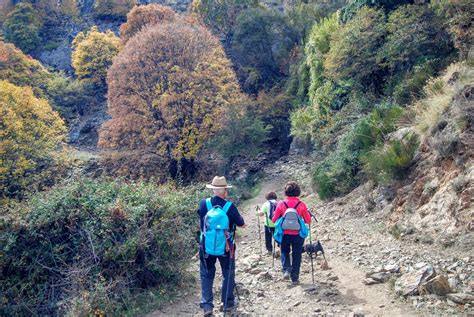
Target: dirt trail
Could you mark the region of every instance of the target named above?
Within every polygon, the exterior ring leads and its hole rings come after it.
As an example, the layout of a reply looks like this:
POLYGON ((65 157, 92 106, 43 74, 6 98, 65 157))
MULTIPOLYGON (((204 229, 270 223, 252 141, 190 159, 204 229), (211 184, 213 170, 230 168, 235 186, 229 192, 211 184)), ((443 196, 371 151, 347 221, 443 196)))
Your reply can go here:
MULTIPOLYGON (((280 198, 283 179, 277 176, 263 181, 261 190, 257 197, 247 201, 239 208, 246 221, 247 225, 246 229, 240 229, 237 239, 237 254, 236 275, 237 289, 240 297, 238 309, 234 315, 244 316, 259 315, 350 315, 367 315, 410 316, 419 314, 401 302, 394 300, 388 289, 388 284, 383 284, 367 286, 362 283, 366 273, 354 264, 332 253, 330 249, 326 250, 330 270, 320 270, 321 259, 319 255, 314 262, 315 274, 315 285, 312 284, 310 259, 308 255, 304 253, 301 269, 300 280, 301 284, 293 287, 286 281, 282 280, 280 259, 275 259, 275 267, 272 269, 272 257, 260 250, 257 221, 255 214, 255 206, 263 204, 265 192, 276 191, 280 198)), ((148 316, 194 316, 203 314, 198 306, 200 294, 199 278, 195 286, 182 297, 177 299, 170 305, 148 316)), ((215 315, 223 315, 218 311, 220 294, 220 271, 218 268, 214 289, 215 315)), ((320 217, 317 227, 324 226, 325 216, 320 217)), ((197 277, 198 264, 196 260, 192 265, 197 277)), ((317 237, 318 228, 313 226, 313 231, 317 237)), ((264 247, 264 237, 262 231, 262 250, 264 247)))

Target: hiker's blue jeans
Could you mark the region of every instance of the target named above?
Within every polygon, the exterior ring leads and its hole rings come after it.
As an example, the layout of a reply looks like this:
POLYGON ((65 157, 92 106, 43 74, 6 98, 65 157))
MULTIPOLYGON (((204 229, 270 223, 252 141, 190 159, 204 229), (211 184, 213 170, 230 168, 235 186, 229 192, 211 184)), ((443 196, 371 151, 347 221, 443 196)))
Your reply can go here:
POLYGON ((265 240, 266 250, 270 252, 274 251, 273 250, 272 241, 273 243, 273 236, 275 229, 276 228, 272 227, 264 226, 265 230, 265 240))
POLYGON ((284 234, 281 245, 281 259, 282 263, 283 271, 290 273, 291 279, 293 281, 298 281, 299 279, 300 268, 304 243, 304 239, 297 235, 290 235, 284 234), (292 259, 290 259, 290 250, 292 253, 292 259))
POLYGON ((230 259, 229 255, 223 256, 215 256, 209 255, 205 258, 202 252, 200 252, 200 266, 201 292, 201 298, 200 307, 203 309, 211 309, 214 307, 213 302, 213 285, 216 269, 216 260, 219 260, 223 276, 223 280, 221 292, 221 300, 225 308, 234 306, 234 298, 235 276, 235 258, 230 259))

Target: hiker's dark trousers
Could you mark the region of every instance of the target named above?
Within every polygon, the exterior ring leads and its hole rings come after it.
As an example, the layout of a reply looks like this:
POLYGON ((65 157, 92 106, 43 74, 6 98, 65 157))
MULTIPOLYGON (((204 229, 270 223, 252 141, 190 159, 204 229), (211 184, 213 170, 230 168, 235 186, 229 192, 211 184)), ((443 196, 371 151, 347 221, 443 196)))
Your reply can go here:
POLYGON ((274 235, 275 228, 273 227, 264 226, 265 230, 265 240, 266 250, 270 252, 274 251, 273 250, 272 242, 273 238, 273 233, 274 235))
POLYGON ((230 307, 234 306, 234 293, 233 293, 235 285, 235 258, 230 259, 229 255, 223 256, 217 256, 207 255, 204 257, 202 250, 200 253, 200 274, 202 295, 200 305, 201 309, 211 309, 214 307, 213 302, 213 283, 216 271, 216 260, 218 260, 220 264, 223 276, 223 280, 221 292, 221 300, 225 307, 230 307), (230 264, 230 270, 228 269, 230 264))
POLYGON ((299 278, 300 269, 303 247, 304 243, 304 239, 297 235, 290 235, 284 234, 281 245, 281 256, 283 271, 290 273, 291 279, 293 281, 297 281, 299 278), (289 254, 291 250, 292 254, 292 258, 291 260, 289 254))

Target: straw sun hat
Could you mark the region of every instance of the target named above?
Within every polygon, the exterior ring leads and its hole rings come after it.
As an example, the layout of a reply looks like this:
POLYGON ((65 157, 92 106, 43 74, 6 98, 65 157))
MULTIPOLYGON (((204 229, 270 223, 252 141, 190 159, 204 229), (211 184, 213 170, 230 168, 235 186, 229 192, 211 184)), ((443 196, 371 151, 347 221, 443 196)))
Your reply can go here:
POLYGON ((220 177, 219 176, 215 176, 213 179, 211 184, 206 184, 206 188, 213 189, 221 189, 232 188, 232 186, 227 184, 226 178, 224 176, 220 177))

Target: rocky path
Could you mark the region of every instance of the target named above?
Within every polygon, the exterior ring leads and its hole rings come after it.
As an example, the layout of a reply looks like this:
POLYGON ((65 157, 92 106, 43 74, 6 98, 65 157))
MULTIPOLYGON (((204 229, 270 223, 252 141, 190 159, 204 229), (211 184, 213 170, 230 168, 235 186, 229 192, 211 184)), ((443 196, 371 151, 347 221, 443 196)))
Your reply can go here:
MULTIPOLYGON (((282 181, 279 177, 264 181, 259 195, 246 203, 240 208, 247 222, 247 228, 240 231, 238 238, 236 283, 240 299, 237 315, 315 315, 319 314, 370 315, 417 315, 414 311, 403 307, 404 305, 391 299, 387 284, 374 285, 369 287, 362 284, 365 274, 356 264, 336 255, 328 248, 327 254, 330 270, 321 270, 321 256, 317 257, 314 262, 315 276, 315 284, 312 284, 310 257, 304 253, 299 286, 292 287, 287 281, 282 281, 280 259, 275 259, 275 264, 272 269, 272 257, 260 250, 257 221, 255 214, 255 207, 265 201, 263 197, 266 192, 272 190, 281 193, 282 181)), ((174 304, 155 312, 149 316, 175 315, 186 316, 192 316, 201 314, 198 304, 199 300, 199 285, 197 282, 194 289, 189 290, 183 298, 176 299, 174 304)), ((220 278, 217 278, 215 284, 215 313, 218 314, 218 301, 220 289, 220 278)), ((325 226, 322 218, 316 226, 325 226)), ((264 243, 262 234, 262 249, 264 243)), ((196 262, 193 267, 198 268, 196 262)), ((313 231, 317 234, 318 228, 313 231)))
MULTIPOLYGON (((285 159, 267 168, 259 195, 238 207, 246 219, 247 227, 237 233, 237 270, 236 279, 239 296, 239 307, 235 315, 242 316, 287 315, 298 316, 303 315, 390 316, 447 315, 473 315, 473 281, 474 265, 471 247, 457 248, 427 244, 422 237, 412 240, 402 238, 410 232, 402 227, 398 233, 389 233, 384 221, 385 215, 381 212, 375 212, 365 205, 364 198, 368 191, 363 186, 343 198, 321 204, 310 192, 307 180, 310 161, 307 157, 294 159, 285 159), (272 257, 264 252, 264 237, 262 231, 262 251, 259 242, 255 206, 263 204, 265 192, 276 191, 281 198, 283 184, 290 179, 302 180, 304 201, 314 210, 319 222, 312 225, 313 236, 323 242, 330 270, 321 270, 322 257, 318 256, 314 262, 315 284, 312 283, 310 258, 307 254, 303 255, 300 279, 301 284, 293 287, 282 279, 280 258, 276 259, 272 268, 272 257)), ((170 304, 149 316, 193 316, 202 315, 198 304, 200 295, 197 258, 191 267, 196 278, 195 283, 170 304)), ((219 316, 220 274, 219 268, 214 286, 215 314, 219 316)), ((471 236, 465 236, 463 246, 473 245, 471 236)))
MULTIPOLYGON (((260 315, 315 315, 320 314, 351 315, 356 314, 363 315, 415 315, 415 312, 404 308, 403 304, 397 303, 391 298, 387 285, 381 284, 368 287, 361 283, 365 277, 365 272, 351 262, 334 254, 329 248, 326 252, 330 270, 321 270, 322 259, 320 255, 314 260, 315 284, 312 283, 310 258, 307 254, 303 255, 300 279, 301 284, 293 287, 286 281, 282 280, 280 259, 275 259, 275 265, 272 269, 272 258, 263 251, 261 255, 257 227, 257 220, 254 214, 255 207, 265 201, 264 194, 269 191, 277 191, 281 198, 281 188, 285 181, 279 177, 265 180, 260 194, 255 198, 247 202, 244 206, 248 227, 241 237, 240 252, 237 263, 237 278, 239 282, 241 297, 239 312, 243 314, 260 315)), ((315 237, 319 235, 319 227, 325 225, 322 217, 316 227, 313 223, 313 232, 315 237)))

